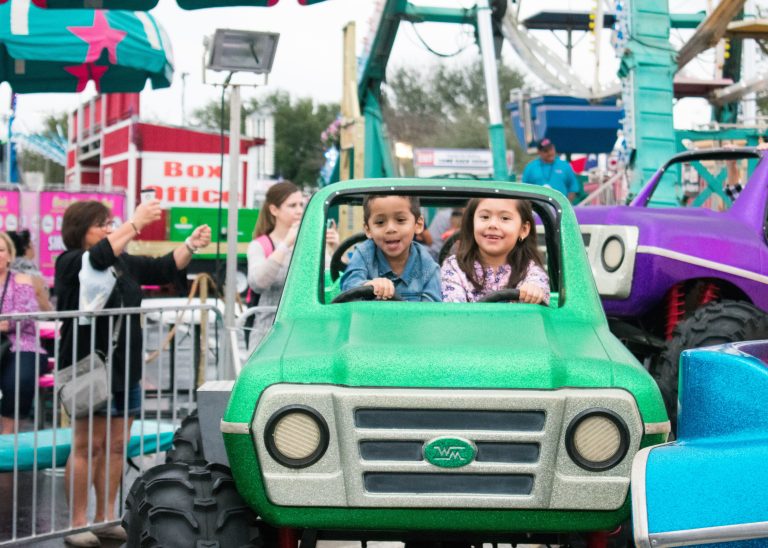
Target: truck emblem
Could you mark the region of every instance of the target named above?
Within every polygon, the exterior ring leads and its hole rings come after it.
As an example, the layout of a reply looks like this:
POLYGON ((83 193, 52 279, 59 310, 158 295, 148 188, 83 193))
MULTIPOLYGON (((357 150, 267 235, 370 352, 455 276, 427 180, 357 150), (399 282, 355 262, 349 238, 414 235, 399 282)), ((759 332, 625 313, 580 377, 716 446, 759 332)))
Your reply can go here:
POLYGON ((430 463, 436 466, 446 468, 455 468, 462 467, 472 462, 476 455, 477 450, 473 443, 465 439, 448 437, 442 437, 428 441, 424 446, 423 450, 424 458, 430 463))

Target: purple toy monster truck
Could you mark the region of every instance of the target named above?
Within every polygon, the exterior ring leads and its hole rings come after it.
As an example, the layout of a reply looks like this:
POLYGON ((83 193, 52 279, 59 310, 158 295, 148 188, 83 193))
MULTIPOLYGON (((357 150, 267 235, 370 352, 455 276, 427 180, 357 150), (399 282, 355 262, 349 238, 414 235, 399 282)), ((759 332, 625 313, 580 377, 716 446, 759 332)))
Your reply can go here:
POLYGON ((582 207, 576 209, 588 255, 601 297, 613 331, 646 364, 658 381, 674 426, 677 411, 678 359, 683 349, 768 337, 768 159, 761 159, 768 152, 749 148, 683 152, 674 157, 658 171, 628 206, 582 207), (747 184, 740 184, 737 179, 748 163, 757 164, 747 184))

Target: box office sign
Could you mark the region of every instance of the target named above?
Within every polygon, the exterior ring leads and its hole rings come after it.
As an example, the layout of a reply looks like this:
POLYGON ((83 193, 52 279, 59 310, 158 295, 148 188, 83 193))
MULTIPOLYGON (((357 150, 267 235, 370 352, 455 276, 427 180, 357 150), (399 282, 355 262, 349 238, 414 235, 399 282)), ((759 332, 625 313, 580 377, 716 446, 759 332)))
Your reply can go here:
MULTIPOLYGON (((228 155, 224 155, 223 171, 220 154, 180 153, 174 152, 162 153, 144 153, 141 158, 141 190, 154 189, 163 208, 176 207, 218 207, 220 182, 223 176, 223 190, 220 198, 225 205, 229 203, 228 187, 229 175, 229 162, 228 155)), ((238 185, 242 193, 243 170, 241 169, 238 185)), ((244 158, 241 162, 241 168, 244 163, 244 158)))

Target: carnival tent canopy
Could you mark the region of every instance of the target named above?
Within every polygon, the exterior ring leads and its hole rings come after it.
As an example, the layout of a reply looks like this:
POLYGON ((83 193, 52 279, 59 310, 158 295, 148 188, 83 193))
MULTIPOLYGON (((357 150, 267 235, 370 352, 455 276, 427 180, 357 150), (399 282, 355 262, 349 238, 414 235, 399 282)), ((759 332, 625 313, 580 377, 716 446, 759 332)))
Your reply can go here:
POLYGON ((92 10, 47 10, 38 8, 27 0, 0 0, 0 81, 7 81, 16 93, 53 92, 80 92, 93 80, 99 92, 141 92, 149 78, 154 88, 169 87, 172 81, 173 61, 169 42, 164 32, 151 15, 143 12, 92 10))
MULTIPOLYGON (((148 11, 157 5, 158 0, 31 0, 34 4, 41 8, 58 9, 100 9, 148 11)), ((184 9, 191 10, 215 7, 251 6, 256 7, 270 7, 276 5, 280 0, 177 0, 178 5, 184 9)), ((319 3, 326 0, 297 0, 300 5, 310 5, 319 3)))

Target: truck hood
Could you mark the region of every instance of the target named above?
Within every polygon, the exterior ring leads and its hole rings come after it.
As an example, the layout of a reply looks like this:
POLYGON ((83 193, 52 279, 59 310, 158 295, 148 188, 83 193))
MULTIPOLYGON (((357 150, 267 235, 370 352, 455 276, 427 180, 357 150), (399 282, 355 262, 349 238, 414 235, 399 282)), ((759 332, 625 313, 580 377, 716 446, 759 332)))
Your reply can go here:
POLYGON ((457 322, 456 314, 422 316, 413 314, 392 314, 400 303, 354 303, 348 310, 319 326, 317 321, 301 320, 275 328, 273 335, 278 339, 287 336, 290 340, 282 347, 287 349, 280 359, 279 382, 326 383, 354 386, 380 386, 466 388, 535 388, 548 389, 566 386, 613 386, 614 365, 594 327, 578 323, 557 323, 550 310, 535 306, 510 304, 504 306, 520 308, 520 314, 498 313, 499 305, 471 305, 478 317, 457 322), (355 312, 355 307, 367 308, 392 306, 376 314, 355 312))
POLYGON ((698 222, 713 220, 722 220, 723 214, 715 212, 702 208, 653 208, 630 206, 585 206, 575 208, 576 215, 580 224, 599 224, 640 226, 644 224, 660 222, 668 223, 689 222, 698 222))
POLYGON ((752 232, 751 228, 743 224, 739 218, 727 212, 717 212, 701 208, 653 208, 630 206, 597 206, 593 207, 576 207, 575 212, 580 225, 614 225, 635 226, 639 228, 640 244, 658 244, 665 241, 677 241, 679 237, 689 238, 694 235, 719 241, 726 238, 726 233, 731 238, 742 239, 745 233, 752 232))

